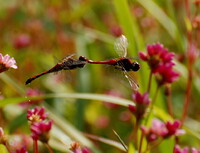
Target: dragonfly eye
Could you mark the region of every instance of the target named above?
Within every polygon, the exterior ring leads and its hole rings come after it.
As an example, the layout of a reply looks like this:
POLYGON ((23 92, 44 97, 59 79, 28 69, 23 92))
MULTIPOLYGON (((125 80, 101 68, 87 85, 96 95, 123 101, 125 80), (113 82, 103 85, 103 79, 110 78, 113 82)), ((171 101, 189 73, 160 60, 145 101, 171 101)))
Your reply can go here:
POLYGON ((138 62, 134 62, 132 63, 133 67, 133 69, 132 67, 133 71, 138 71, 140 68, 140 64, 138 62))

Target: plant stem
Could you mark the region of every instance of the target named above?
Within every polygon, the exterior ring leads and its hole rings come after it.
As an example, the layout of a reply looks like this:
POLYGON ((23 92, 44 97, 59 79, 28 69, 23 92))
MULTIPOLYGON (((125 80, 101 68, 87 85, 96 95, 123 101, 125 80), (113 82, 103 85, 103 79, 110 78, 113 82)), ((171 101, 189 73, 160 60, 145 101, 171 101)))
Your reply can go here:
POLYGON ((137 118, 135 124, 135 126, 132 134, 133 136, 133 140, 136 147, 137 149, 138 147, 138 132, 139 124, 140 120, 139 122, 137 118))
MULTIPOLYGON (((183 111, 181 119, 182 126, 184 122, 187 115, 188 108, 190 99, 191 92, 192 78, 193 74, 192 73, 192 65, 193 61, 189 61, 191 60, 189 58, 188 65, 188 78, 186 92, 184 103, 183 111)), ((187 31, 187 44, 188 42, 187 52, 186 52, 188 55, 189 56, 191 50, 192 42, 192 32, 189 28, 187 31)), ((189 0, 185 0, 185 6, 186 14, 187 18, 191 21, 190 15, 190 11, 189 0)))
POLYGON ((152 102, 149 107, 149 110, 148 115, 146 119, 145 123, 146 125, 148 121, 153 109, 153 104, 154 106, 158 93, 158 92, 160 88, 159 84, 156 89, 156 91, 153 98, 152 102))
POLYGON ((147 92, 149 93, 151 87, 152 75, 153 74, 152 71, 150 73, 148 85, 147 92))
POLYGON ((142 151, 141 148, 142 150, 142 146, 144 137, 144 134, 143 131, 140 139, 139 149, 138 152, 141 153, 143 153, 140 151, 142 151))
POLYGON ((11 153, 12 153, 11 149, 10 148, 6 142, 5 146, 8 152, 11 153))
POLYGON ((45 143, 45 144, 48 149, 50 153, 54 153, 52 149, 48 143, 45 143))
POLYGON ((167 100, 168 113, 173 117, 174 116, 173 111, 172 100, 171 102, 172 99, 171 86, 167 86, 166 88, 167 92, 166 90, 167 94, 166 92, 167 100))
POLYGON ((188 108, 190 99, 191 92, 192 78, 192 69, 190 68, 189 70, 187 86, 186 91, 186 96, 185 97, 183 111, 181 120, 182 126, 184 122, 187 115, 188 108))
POLYGON ((37 140, 33 140, 33 146, 34 144, 33 149, 34 147, 34 153, 39 153, 38 150, 38 141, 37 140))

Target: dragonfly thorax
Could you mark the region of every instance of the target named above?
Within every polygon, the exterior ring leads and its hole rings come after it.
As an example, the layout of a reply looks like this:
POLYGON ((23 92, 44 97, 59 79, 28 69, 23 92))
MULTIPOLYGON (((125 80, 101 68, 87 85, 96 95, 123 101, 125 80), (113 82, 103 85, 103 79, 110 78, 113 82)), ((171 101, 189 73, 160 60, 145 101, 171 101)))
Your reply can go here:
POLYGON ((121 58, 123 59, 118 60, 115 65, 117 70, 118 69, 119 69, 123 71, 138 71, 140 69, 140 65, 136 62, 132 62, 130 59, 126 58, 121 58))

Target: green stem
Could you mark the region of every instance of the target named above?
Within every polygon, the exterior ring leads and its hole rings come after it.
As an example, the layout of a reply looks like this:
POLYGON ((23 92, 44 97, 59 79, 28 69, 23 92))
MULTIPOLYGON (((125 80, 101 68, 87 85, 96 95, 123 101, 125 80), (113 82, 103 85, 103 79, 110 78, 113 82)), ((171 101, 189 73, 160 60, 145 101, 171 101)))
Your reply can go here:
POLYGON ((45 143, 45 144, 48 149, 50 153, 54 153, 52 149, 48 143, 45 143))
POLYGON ((156 89, 156 91, 153 98, 152 102, 149 107, 149 109, 148 116, 147 116, 145 124, 147 124, 148 121, 153 109, 153 104, 154 106, 158 93, 158 92, 160 88, 159 84, 156 89))
POLYGON ((144 134, 143 131, 140 139, 139 149, 138 152, 141 153, 142 153, 142 149, 141 151, 143 142, 144 136, 144 134))
POLYGON ((193 70, 189 69, 189 73, 187 86, 186 91, 186 95, 184 103, 182 116, 181 120, 182 126, 184 122, 187 115, 187 113, 189 105, 190 97, 191 93, 192 79, 192 71, 193 70))
POLYGON ((166 88, 167 92, 166 90, 167 94, 166 93, 167 98, 167 103, 168 113, 173 117, 174 116, 173 111, 172 101, 171 98, 172 100, 171 86, 167 86, 166 88))
POLYGON ((152 70, 150 73, 148 85, 147 92, 149 93, 151 87, 152 75, 152 70))

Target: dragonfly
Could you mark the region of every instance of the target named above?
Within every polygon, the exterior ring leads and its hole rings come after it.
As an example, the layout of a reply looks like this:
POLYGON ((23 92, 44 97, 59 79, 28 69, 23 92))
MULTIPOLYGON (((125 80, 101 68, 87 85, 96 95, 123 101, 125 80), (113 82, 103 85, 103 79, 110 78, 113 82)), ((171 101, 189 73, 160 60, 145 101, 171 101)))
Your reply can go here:
POLYGON ((26 85, 30 83, 37 78, 38 78, 46 74, 56 72, 63 70, 71 70, 79 68, 83 68, 87 62, 82 60, 71 58, 76 54, 71 54, 69 55, 68 55, 65 57, 58 63, 56 65, 50 69, 41 73, 30 78, 25 82, 26 85))
POLYGON ((114 66, 114 68, 119 70, 123 71, 125 77, 128 79, 129 83, 134 90, 138 90, 139 86, 137 83, 127 72, 134 71, 138 71, 140 68, 140 64, 138 62, 134 61, 132 63, 131 58, 127 57, 127 52, 128 42, 125 36, 123 35, 116 39, 115 44, 115 50, 119 56, 119 58, 111 59, 103 61, 95 61, 85 58, 87 57, 81 56, 80 55, 79 60, 82 61, 86 61, 87 63, 94 64, 104 64, 114 66))

